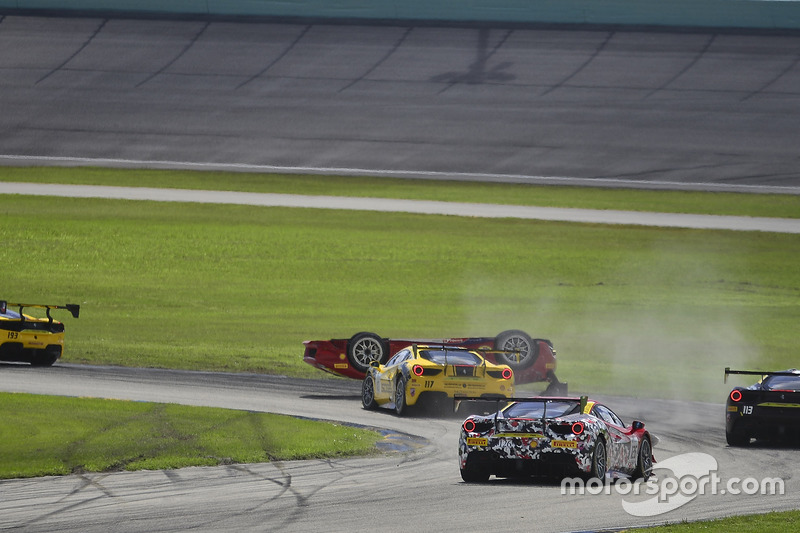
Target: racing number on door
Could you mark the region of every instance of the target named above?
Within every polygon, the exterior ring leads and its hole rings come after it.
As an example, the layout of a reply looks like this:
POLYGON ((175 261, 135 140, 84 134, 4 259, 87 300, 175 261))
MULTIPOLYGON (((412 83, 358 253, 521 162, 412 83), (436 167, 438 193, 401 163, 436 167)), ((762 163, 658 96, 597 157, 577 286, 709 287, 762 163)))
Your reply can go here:
POLYGON ((18 332, 10 331, 8 333, 8 338, 11 339, 17 339, 19 335, 19 333, 18 332))
POLYGON ((424 384, 424 387, 427 388, 432 388, 434 384, 434 381, 432 380, 426 380, 424 384))
POLYGON ((742 414, 745 415, 751 415, 753 411, 753 406, 751 405, 744 405, 746 406, 742 406, 742 414))

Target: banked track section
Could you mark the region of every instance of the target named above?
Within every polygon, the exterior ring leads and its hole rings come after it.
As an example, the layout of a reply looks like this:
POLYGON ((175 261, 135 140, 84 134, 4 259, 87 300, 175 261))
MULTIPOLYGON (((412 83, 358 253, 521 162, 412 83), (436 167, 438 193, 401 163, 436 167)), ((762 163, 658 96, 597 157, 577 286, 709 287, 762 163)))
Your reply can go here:
POLYGON ((617 28, 436 27, 424 25, 330 25, 310 23, 235 22, 220 20, 155 20, 5 16, 0 19, 0 145, 7 165, 76 157, 94 161, 186 162, 192 164, 307 169, 358 169, 367 172, 494 179, 549 176, 612 185, 647 182, 662 189, 674 184, 799 187, 796 141, 800 136, 800 35, 691 31, 675 32, 617 28))

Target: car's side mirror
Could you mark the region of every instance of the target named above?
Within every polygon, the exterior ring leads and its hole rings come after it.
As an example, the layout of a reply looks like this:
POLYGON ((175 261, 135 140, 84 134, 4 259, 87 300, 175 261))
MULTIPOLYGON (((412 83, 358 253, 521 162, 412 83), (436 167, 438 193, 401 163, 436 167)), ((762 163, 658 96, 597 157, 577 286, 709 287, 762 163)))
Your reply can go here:
POLYGON ((642 422, 637 420, 632 421, 632 430, 637 431, 644 428, 645 426, 646 425, 642 422))

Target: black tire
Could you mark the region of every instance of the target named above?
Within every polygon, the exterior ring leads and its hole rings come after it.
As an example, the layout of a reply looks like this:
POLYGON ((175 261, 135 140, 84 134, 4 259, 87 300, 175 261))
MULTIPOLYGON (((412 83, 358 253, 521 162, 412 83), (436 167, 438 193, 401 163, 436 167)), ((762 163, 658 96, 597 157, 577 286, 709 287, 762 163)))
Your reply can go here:
POLYGON ((366 409, 371 410, 377 408, 378 404, 375 400, 375 394, 374 381, 371 375, 367 375, 362 383, 362 406, 366 409))
POLYGON ((59 358, 61 353, 56 353, 49 351, 44 350, 40 351, 37 350, 31 360, 31 365, 38 367, 48 367, 53 365, 59 358))
POLYGON ((538 346, 526 332, 519 330, 506 330, 497 335, 495 339, 495 349, 500 350, 513 351, 519 353, 502 353, 498 354, 498 361, 508 365, 515 369, 523 369, 532 365, 538 356, 538 346))
POLYGON ((487 482, 489 478, 489 474, 485 468, 477 467, 470 461, 469 456, 463 469, 460 469, 460 473, 463 481, 467 483, 483 483, 487 482))
POLYGON ((607 454, 605 441, 600 437, 595 445, 592 456, 592 461, 590 474, 590 478, 597 478, 604 484, 607 471, 607 454))
POLYGON ((750 442, 750 437, 746 434, 740 431, 736 431, 735 427, 730 431, 726 430, 726 440, 729 446, 734 447, 738 447, 747 446, 750 442))
POLYGON ((652 445, 649 437, 645 436, 642 440, 640 445, 635 475, 635 479, 641 479, 646 481, 651 477, 653 468, 652 453, 652 445))
POLYGON ((382 338, 376 334, 368 332, 359 332, 349 339, 347 346, 347 356, 352 366, 358 370, 365 373, 369 368, 372 361, 384 362, 388 352, 388 348, 382 338))
POLYGON ((406 403, 406 378, 401 375, 397 380, 394 395, 395 414, 402 416, 407 411, 408 407, 406 403))

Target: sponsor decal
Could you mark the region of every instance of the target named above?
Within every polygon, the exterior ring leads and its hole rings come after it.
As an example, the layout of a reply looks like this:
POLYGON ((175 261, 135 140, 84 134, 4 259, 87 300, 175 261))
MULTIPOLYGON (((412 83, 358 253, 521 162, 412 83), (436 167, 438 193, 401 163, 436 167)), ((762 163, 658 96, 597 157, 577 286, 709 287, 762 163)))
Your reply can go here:
POLYGON ((553 440, 550 445, 554 448, 564 448, 577 449, 577 441, 563 440, 553 440))
POLYGON ((494 435, 494 438, 508 438, 531 439, 539 439, 544 437, 544 434, 534 433, 498 433, 494 435))
POLYGON ((467 446, 485 447, 488 446, 488 438, 482 437, 467 437, 466 442, 467 446))
POLYGON ((345 369, 349 367, 350 366, 346 363, 335 363, 334 366, 334 368, 339 369, 345 369))
POLYGON ((736 412, 738 411, 738 407, 736 406, 728 406, 727 410, 729 411, 727 412, 736 412))
POLYGON ((760 407, 775 407, 796 408, 800 408, 800 404, 791 403, 781 403, 771 402, 768 402, 764 403, 756 404, 760 407))

